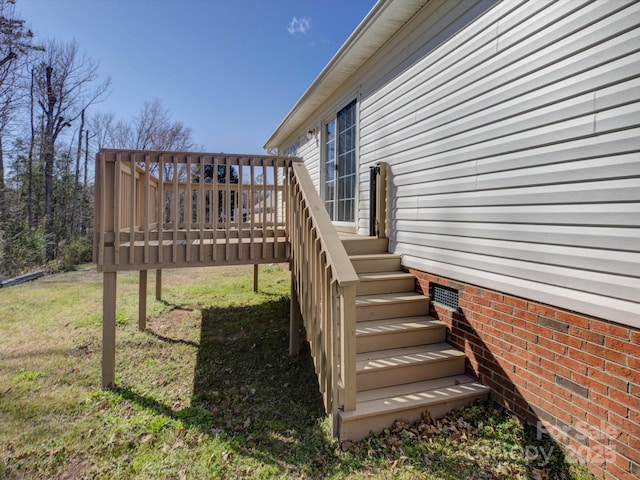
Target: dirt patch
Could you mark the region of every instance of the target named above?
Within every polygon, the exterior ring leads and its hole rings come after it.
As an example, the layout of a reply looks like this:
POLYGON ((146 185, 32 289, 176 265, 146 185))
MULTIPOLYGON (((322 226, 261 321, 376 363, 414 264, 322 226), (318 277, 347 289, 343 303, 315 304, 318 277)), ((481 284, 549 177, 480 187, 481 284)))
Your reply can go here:
POLYGON ((194 322, 199 321, 201 317, 200 309, 195 306, 180 306, 163 313, 156 318, 148 320, 149 325, 154 327, 152 329, 158 333, 165 333, 186 326, 193 326, 194 322))
POLYGON ((77 460, 71 460, 68 465, 66 469, 51 478, 57 480, 74 480, 88 478, 86 479, 93 477, 89 474, 90 468, 90 463, 85 460, 81 461, 77 460))

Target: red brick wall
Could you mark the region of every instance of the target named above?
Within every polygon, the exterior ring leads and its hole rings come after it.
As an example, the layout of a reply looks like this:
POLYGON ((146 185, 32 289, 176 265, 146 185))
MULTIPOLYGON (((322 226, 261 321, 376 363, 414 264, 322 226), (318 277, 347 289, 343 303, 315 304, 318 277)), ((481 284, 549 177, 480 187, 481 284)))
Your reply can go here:
POLYGON ((539 423, 582 462, 586 462, 592 473, 610 479, 640 479, 640 330, 480 287, 466 284, 410 269, 419 279, 419 288, 428 296, 431 282, 458 289, 461 314, 435 304, 431 313, 447 323, 448 341, 467 353, 467 371, 493 389, 493 398, 523 419, 535 425, 539 423))

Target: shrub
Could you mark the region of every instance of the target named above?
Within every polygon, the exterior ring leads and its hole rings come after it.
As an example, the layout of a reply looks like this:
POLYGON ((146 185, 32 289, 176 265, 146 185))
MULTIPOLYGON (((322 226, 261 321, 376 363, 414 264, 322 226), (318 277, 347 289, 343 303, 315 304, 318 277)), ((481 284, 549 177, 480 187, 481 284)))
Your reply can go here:
POLYGON ((76 265, 93 261, 92 260, 92 242, 90 238, 83 236, 77 236, 68 241, 61 243, 59 247, 59 254, 58 258, 60 269, 67 271, 74 270, 76 265))
POLYGON ((8 222, 0 233, 0 274, 10 277, 18 275, 36 267, 43 265, 46 260, 46 235, 44 230, 41 226, 37 228, 32 228, 25 222, 8 222))

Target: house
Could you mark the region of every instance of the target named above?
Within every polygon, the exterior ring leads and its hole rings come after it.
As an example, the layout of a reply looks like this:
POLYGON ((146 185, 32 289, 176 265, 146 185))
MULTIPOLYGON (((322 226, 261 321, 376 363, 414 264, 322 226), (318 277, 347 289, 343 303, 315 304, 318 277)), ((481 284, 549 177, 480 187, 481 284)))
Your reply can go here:
MULTIPOLYGON (((415 0, 380 0, 296 103, 264 145, 267 150, 301 158, 335 228, 347 234, 368 235, 370 231, 388 239, 383 248, 418 279, 417 290, 430 298, 430 313, 446 325, 446 341, 466 356, 466 373, 491 388, 492 398, 564 443, 594 474, 611 478, 639 478, 640 461, 640 1, 415 0), (377 187, 387 194, 372 191, 371 170, 385 174, 377 187), (372 212, 376 201, 385 211, 372 212)), ((385 308, 380 297, 368 300, 373 310, 370 319, 385 308)), ((350 421, 346 405, 340 415, 341 429, 350 421)), ((355 249, 356 257, 363 264, 368 253, 355 249)), ((359 380, 358 391, 374 387, 359 380)), ((352 300, 352 293, 341 297, 342 302, 352 300)))

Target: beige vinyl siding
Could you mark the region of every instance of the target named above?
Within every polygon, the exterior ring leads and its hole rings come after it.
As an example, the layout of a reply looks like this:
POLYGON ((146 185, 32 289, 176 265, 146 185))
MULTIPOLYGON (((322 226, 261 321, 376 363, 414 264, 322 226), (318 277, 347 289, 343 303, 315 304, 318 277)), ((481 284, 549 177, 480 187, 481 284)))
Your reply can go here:
MULTIPOLYGON (((502 2, 416 63, 361 100, 361 165, 383 160, 391 164, 391 249, 404 255, 403 262, 407 266, 629 324, 640 326, 640 71, 640 2, 502 2)), ((362 208, 360 218, 368 219, 367 205, 362 208)))
POLYGON ((313 181, 315 187, 318 189, 320 184, 320 143, 321 139, 318 127, 315 127, 315 134, 310 137, 312 138, 307 138, 307 131, 314 131, 311 126, 309 129, 302 133, 296 138, 290 141, 291 143, 283 151, 290 151, 295 145, 295 156, 303 158, 306 167, 313 181))
POLYGON ((302 142, 300 145, 298 156, 301 156, 304 160, 314 185, 318 190, 320 183, 320 168, 321 164, 320 157, 320 133, 318 132, 310 139, 306 139, 306 132, 302 137, 302 142))
MULTIPOLYGON (((640 2, 631 0, 479 1, 432 0, 318 110, 334 109, 347 92, 359 89, 359 159, 360 171, 358 229, 362 235, 368 232, 369 204, 369 167, 379 160, 389 163, 389 248, 403 255, 404 265, 447 277, 631 325, 640 326, 640 2)), ((312 148, 303 155, 316 181, 319 152, 312 148)), ((320 123, 321 113, 309 118, 309 126, 320 123)))

